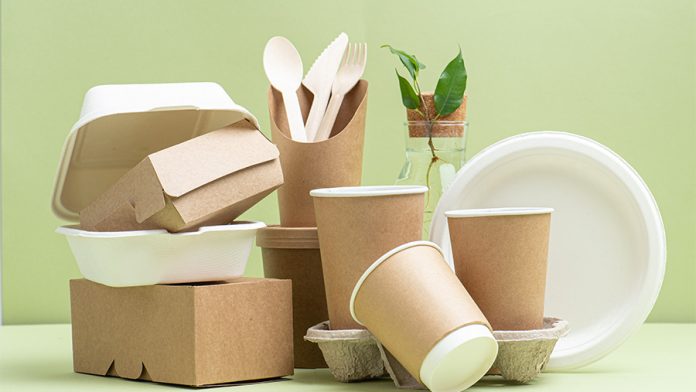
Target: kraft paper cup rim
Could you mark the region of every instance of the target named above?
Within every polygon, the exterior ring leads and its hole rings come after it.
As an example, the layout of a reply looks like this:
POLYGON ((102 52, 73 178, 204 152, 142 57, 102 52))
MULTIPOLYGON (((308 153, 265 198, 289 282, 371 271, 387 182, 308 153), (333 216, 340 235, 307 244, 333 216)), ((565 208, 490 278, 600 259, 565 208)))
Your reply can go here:
POLYGON ((492 208, 470 209, 463 209, 446 211, 444 215, 448 218, 481 217, 498 216, 536 215, 541 214, 548 214, 554 212, 554 208, 544 207, 503 207, 501 208, 492 208))
POLYGON ((422 246, 428 246, 437 250, 444 257, 442 250, 438 245, 432 242, 420 240, 422 241, 413 241, 398 246, 385 253, 369 266, 359 279, 356 284, 351 295, 350 302, 350 312, 353 319, 355 321, 359 324, 365 326, 361 321, 359 321, 355 313, 355 300, 360 289, 365 281, 373 271, 392 256, 402 251, 413 247, 422 246))
POLYGON ((428 187, 424 186, 408 185, 385 185, 383 186, 362 186, 340 187, 315 189, 310 191, 310 196, 315 197, 363 197, 386 196, 417 194, 427 193, 428 187))
POLYGON ((451 332, 433 346, 424 359, 420 369, 420 379, 429 389, 444 392, 457 392, 467 388, 483 377, 493 364, 497 356, 498 350, 498 345, 491 331, 483 324, 468 324, 451 332))

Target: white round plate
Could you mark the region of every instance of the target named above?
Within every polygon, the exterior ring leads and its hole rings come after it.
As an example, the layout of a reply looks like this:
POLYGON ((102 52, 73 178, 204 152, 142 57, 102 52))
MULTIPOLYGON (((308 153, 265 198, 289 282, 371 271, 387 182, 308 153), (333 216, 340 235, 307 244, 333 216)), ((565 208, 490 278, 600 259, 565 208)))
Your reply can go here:
POLYGON ((508 138, 485 149, 466 163, 440 201, 434 215, 431 230, 431 240, 440 245, 448 261, 452 259, 450 242, 445 211, 470 208, 517 207, 553 207, 545 304, 545 315, 568 320, 570 329, 569 335, 560 339, 546 369, 555 370, 574 368, 594 362, 615 349, 645 321, 655 302, 663 280, 666 261, 666 242, 663 223, 655 201, 646 185, 633 168, 614 152, 591 139, 563 132, 532 132, 508 138))

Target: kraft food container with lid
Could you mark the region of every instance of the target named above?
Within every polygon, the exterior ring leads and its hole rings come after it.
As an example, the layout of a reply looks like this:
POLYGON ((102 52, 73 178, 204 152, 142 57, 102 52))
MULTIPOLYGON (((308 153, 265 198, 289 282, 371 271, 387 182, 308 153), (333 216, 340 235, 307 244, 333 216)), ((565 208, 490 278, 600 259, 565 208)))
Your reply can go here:
POLYGON ((257 119, 244 108, 234 103, 221 86, 215 83, 174 83, 162 84, 105 85, 93 87, 86 93, 80 117, 69 133, 65 143, 54 189, 52 207, 57 217, 70 221, 77 221, 81 210, 112 186, 123 175, 150 154, 174 145, 245 119, 258 127, 257 119))
MULTIPOLYGON (((245 120, 258 129, 257 119, 245 109, 235 103, 219 85, 214 83, 174 83, 164 84, 105 85, 92 88, 86 93, 80 118, 69 133, 64 147, 53 194, 52 207, 57 217, 74 222, 78 221, 80 212, 106 191, 148 155, 245 120)), ((56 230, 67 238, 81 271, 88 279, 111 286, 130 286, 230 279, 242 275, 257 230, 265 225, 259 222, 246 223, 242 222, 228 225, 205 226, 187 233, 171 234, 163 230, 146 230, 101 232, 81 230, 75 226, 66 226, 56 230)))
POLYGON ((285 279, 292 279, 292 290, 295 368, 326 368, 327 364, 319 348, 316 344, 304 340, 305 333, 311 327, 328 319, 327 309, 318 236, 316 227, 292 227, 271 226, 258 230, 256 238, 257 246, 261 247, 263 262, 264 276, 268 278, 285 279))

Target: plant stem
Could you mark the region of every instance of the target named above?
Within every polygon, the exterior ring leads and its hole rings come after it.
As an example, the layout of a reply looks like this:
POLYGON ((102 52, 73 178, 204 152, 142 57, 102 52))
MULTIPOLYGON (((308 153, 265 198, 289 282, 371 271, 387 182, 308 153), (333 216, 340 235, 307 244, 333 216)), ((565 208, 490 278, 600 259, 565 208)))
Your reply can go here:
MULTIPOLYGON (((437 156, 436 151, 432 137, 432 130, 434 122, 439 118, 439 114, 436 114, 435 118, 431 119, 429 111, 424 99, 422 93, 418 80, 414 78, 414 85, 425 114, 419 110, 418 111, 425 119, 428 135, 428 143, 431 153, 431 159, 426 174, 426 186, 430 189, 430 177, 433 167, 440 158, 437 156)), ((430 198, 431 192, 428 190, 427 195, 426 205, 430 205, 430 198)))
MULTIPOLYGON (((432 156, 431 167, 433 162, 437 160, 436 150, 432 138, 432 131, 433 123, 439 118, 439 114, 433 119, 430 118, 430 114, 427 106, 423 97, 421 88, 417 79, 414 79, 414 84, 422 106, 425 112, 424 118, 425 118, 427 124, 428 136, 428 146, 430 147, 432 156)), ((430 170, 428 170, 429 175, 430 170)))

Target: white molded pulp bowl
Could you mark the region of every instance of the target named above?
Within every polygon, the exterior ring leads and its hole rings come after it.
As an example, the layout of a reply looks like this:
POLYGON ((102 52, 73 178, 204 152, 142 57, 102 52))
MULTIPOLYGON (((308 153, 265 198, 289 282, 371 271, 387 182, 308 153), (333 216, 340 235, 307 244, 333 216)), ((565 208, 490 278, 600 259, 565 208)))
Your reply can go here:
POLYGON ((194 232, 176 233, 169 233, 165 230, 126 231, 120 232, 91 232, 68 226, 58 228, 56 232, 65 235, 83 276, 92 281, 114 287, 118 287, 225 280, 243 276, 257 230, 266 226, 261 222, 241 222, 227 225, 203 227, 194 232))

